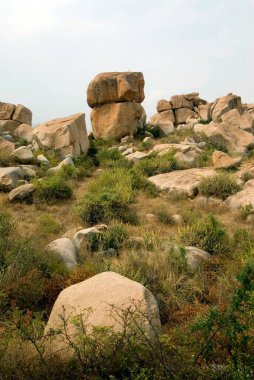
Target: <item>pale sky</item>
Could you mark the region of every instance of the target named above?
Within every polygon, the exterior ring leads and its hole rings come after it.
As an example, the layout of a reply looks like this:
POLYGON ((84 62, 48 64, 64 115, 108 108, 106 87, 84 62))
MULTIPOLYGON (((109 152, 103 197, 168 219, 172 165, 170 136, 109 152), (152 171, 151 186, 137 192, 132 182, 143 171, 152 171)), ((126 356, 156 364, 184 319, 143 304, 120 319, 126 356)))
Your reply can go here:
POLYGON ((171 95, 198 91, 201 97, 211 101, 230 92, 241 95, 244 102, 254 103, 254 0, 85 0, 0 0, 0 101, 24 104, 33 111, 33 124, 85 111, 88 127, 90 110, 86 102, 86 89, 91 79, 100 72, 115 71, 142 71, 145 78, 145 90, 146 98, 143 104, 149 117, 156 112, 156 102, 162 98, 169 99, 171 95))

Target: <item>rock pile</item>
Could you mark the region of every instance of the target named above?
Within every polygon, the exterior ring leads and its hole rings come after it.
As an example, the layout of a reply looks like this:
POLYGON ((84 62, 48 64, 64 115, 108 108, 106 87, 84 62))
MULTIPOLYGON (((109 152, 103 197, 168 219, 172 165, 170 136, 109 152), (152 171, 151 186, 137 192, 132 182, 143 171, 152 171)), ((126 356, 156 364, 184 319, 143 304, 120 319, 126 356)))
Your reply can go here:
POLYGON ((91 121, 94 138, 111 139, 119 139, 128 135, 133 135, 137 132, 138 128, 142 128, 146 120, 145 112, 140 103, 144 100, 144 80, 142 72, 113 72, 109 73, 102 73, 96 76, 90 83, 87 90, 87 102, 92 109, 91 114, 91 121))
POLYGON ((16 105, 9 103, 0 102, 0 129, 3 133, 7 134, 7 132, 12 135, 13 135, 15 131, 20 125, 25 124, 29 126, 33 125, 32 124, 32 113, 29 109, 24 106, 20 104, 16 105))

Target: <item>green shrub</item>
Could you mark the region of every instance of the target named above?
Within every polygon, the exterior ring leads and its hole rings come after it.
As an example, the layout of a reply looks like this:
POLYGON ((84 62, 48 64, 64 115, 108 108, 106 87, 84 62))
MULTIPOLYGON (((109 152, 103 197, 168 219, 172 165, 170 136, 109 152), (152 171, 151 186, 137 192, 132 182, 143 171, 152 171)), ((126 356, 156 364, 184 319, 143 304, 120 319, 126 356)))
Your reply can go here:
POLYGON ((253 173, 249 171, 246 171, 242 173, 241 178, 244 182, 246 182, 254 178, 253 173))
POLYGON ((230 174, 225 172, 222 172, 210 177, 204 178, 200 181, 199 186, 199 192, 203 195, 208 197, 213 196, 224 200, 225 199, 229 196, 233 194, 234 194, 240 190, 240 186, 237 183, 236 179, 230 174))
POLYGON ((92 252, 95 251, 103 251, 112 248, 118 250, 126 239, 128 235, 128 234, 124 225, 122 224, 115 224, 101 234, 92 234, 88 239, 88 244, 89 248, 92 252))
POLYGON ((49 214, 44 214, 39 217, 38 224, 38 232, 41 234, 45 234, 45 235, 58 233, 59 232, 61 231, 61 227, 59 223, 55 220, 53 216, 49 214))
POLYGON ((158 209, 160 210, 155 210, 155 215, 157 215, 159 221, 164 224, 169 225, 175 224, 171 214, 165 209, 163 208, 158 209))
POLYGON ((34 199, 35 203, 53 203, 59 200, 68 199, 72 196, 73 191, 71 186, 69 182, 60 174, 56 174, 45 178, 45 179, 41 180, 36 180, 34 183, 36 191, 35 192, 34 199))
POLYGON ((126 221, 128 218, 128 206, 133 201, 134 195, 134 191, 132 185, 132 177, 129 171, 119 167, 118 169, 106 170, 96 179, 89 184, 88 191, 77 204, 77 211, 80 218, 87 223, 92 224, 102 222, 109 222, 114 219, 122 221, 126 221))
POLYGON ((174 152, 172 151, 173 152, 168 152, 167 154, 160 156, 155 155, 155 156, 148 157, 142 160, 141 160, 134 166, 133 171, 149 177, 157 174, 171 172, 169 171, 176 170, 179 166, 174 156, 174 152))
POLYGON ((133 170, 131 170, 131 172, 133 176, 133 189, 136 190, 143 190, 147 196, 148 195, 150 197, 156 197, 159 193, 159 191, 153 183, 147 179, 147 177, 137 171, 133 170))
POLYGON ((224 228, 214 216, 213 214, 207 214, 202 218, 198 218, 194 220, 189 224, 179 229, 179 239, 180 243, 186 246, 194 246, 202 249, 209 252, 210 254, 223 253, 228 252, 230 248, 230 244, 229 238, 224 228))

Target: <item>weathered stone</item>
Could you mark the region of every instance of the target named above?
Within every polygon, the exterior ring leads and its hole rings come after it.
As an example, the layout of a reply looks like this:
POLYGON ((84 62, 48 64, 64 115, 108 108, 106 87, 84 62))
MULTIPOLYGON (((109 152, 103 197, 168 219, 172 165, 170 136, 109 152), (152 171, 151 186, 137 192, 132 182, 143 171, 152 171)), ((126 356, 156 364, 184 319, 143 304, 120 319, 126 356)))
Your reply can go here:
POLYGON ((222 115, 222 119, 224 123, 238 127, 248 132, 254 133, 253 132, 254 124, 254 120, 250 113, 248 112, 244 112, 244 113, 240 115, 239 111, 237 109, 233 109, 222 115))
POLYGON ((17 162, 26 164, 33 163, 35 160, 32 152, 31 149, 25 146, 21 146, 13 151, 12 154, 12 155, 17 162))
POLYGON ((19 139, 24 139, 29 142, 31 142, 32 141, 34 129, 29 125, 27 124, 21 124, 15 129, 14 133, 14 137, 18 138, 19 139))
POLYGON ((211 254, 199 248, 190 246, 185 247, 185 248, 187 263, 190 268, 194 270, 203 262, 201 261, 209 261, 207 260, 211 259, 211 254))
POLYGON ((85 119, 85 115, 83 113, 79 113, 68 117, 57 119, 52 120, 44 123, 34 129, 34 138, 38 144, 40 148, 45 149, 58 149, 65 155, 70 154, 76 156, 87 153, 89 146, 89 140, 87 135, 85 119))
POLYGON ((64 160, 59 163, 56 167, 51 167, 53 168, 48 169, 48 173, 56 173, 60 172, 65 168, 63 167, 70 166, 71 166, 75 168, 74 162, 73 161, 70 157, 66 157, 64 160))
POLYGON ((87 90, 87 101, 90 107, 94 108, 94 107, 110 103, 129 102, 136 101, 134 102, 141 103, 144 99, 144 78, 142 72, 110 72, 108 73, 102 73, 97 75, 90 83, 87 90))
POLYGON ((246 206, 250 205, 254 208, 254 179, 251 179, 245 183, 244 188, 240 191, 228 197, 226 201, 226 206, 227 204, 229 208, 233 209, 237 209, 246 206))
POLYGON ((73 240, 75 245, 78 250, 80 249, 82 244, 84 240, 88 239, 90 237, 95 234, 101 234, 101 232, 95 227, 92 227, 88 228, 80 230, 74 235, 73 240))
POLYGON ((9 141, 8 141, 2 137, 0 137, 0 156, 3 158, 9 158, 14 150, 15 148, 15 144, 9 141))
POLYGON ((14 114, 15 109, 15 105, 8 103, 0 102, 0 120, 7 120, 12 119, 13 114, 14 114))
POLYGON ((143 116, 144 110, 142 106, 138 103, 132 102, 125 102, 123 103, 118 103, 106 104, 102 106, 94 108, 91 112, 91 122, 95 138, 108 139, 120 139, 125 136, 128 135, 134 136, 137 132, 138 128, 143 128, 143 116))
POLYGON ((195 117, 196 115, 196 113, 190 109, 188 108, 180 108, 175 110, 175 118, 177 126, 179 124, 187 123, 186 122, 189 117, 195 117))
POLYGON ((238 158, 236 159, 231 158, 229 155, 223 152, 219 151, 214 151, 212 155, 212 160, 214 167, 219 168, 228 168, 238 166, 236 165, 240 163, 241 157, 239 160, 238 158))
POLYGON ((16 121, 12 120, 0 120, 0 129, 4 131, 7 131, 13 135, 14 135, 16 129, 19 127, 20 123, 16 121))
POLYGON ((18 104, 15 109, 14 115, 12 116, 13 120, 17 121, 22 124, 25 124, 32 125, 32 112, 26 107, 20 104, 18 104))
POLYGON ((219 98, 215 101, 211 107, 211 114, 212 120, 216 122, 220 120, 223 114, 224 114, 233 109, 241 110, 242 105, 241 101, 241 97, 231 94, 226 95, 226 96, 219 98))
POLYGON ((22 201, 30 202, 32 201, 32 197, 33 193, 35 190, 34 186, 31 184, 24 184, 12 190, 11 191, 8 196, 9 200, 11 201, 15 201, 24 202, 22 201))
POLYGON ((229 153, 245 153, 249 147, 250 148, 254 146, 254 136, 251 134, 235 126, 222 123, 216 123, 212 122, 208 125, 198 124, 194 125, 194 131, 197 133, 203 133, 212 140, 211 141, 224 147, 228 150, 229 153))
POLYGON ((0 190, 4 191, 8 191, 7 192, 11 190, 15 187, 19 180, 23 179, 23 177, 24 175, 22 170, 18 167, 3 167, 5 168, 0 168, 0 190))
POLYGON ((142 152, 137 151, 133 153, 125 156, 127 160, 132 161, 135 163, 149 156, 147 155, 149 154, 147 154, 143 152, 142 152))
POLYGON ((172 96, 171 99, 172 108, 174 109, 185 108, 193 109, 194 105, 193 99, 189 99, 184 95, 174 95, 176 96, 172 96))
POLYGON ((190 168, 192 169, 180 170, 175 171, 168 173, 160 174, 150 177, 149 180, 153 183, 161 190, 165 190, 169 193, 179 194, 183 194, 187 195, 191 197, 195 196, 198 192, 198 187, 200 182, 203 178, 212 176, 215 174, 215 170, 211 168, 190 168))
POLYGON ((48 167, 52 166, 51 165, 49 161, 44 155, 41 154, 37 156, 37 162, 39 165, 43 165, 48 167))
POLYGON ((175 159, 181 162, 189 163, 189 164, 193 163, 197 159, 199 155, 196 151, 197 150, 192 150, 191 147, 188 147, 188 150, 183 152, 177 152, 174 156, 175 159))
POLYGON ((173 109, 172 108, 172 106, 170 102, 164 99, 162 99, 158 101, 157 106, 157 111, 158 113, 161 112, 169 110, 173 109))
MULTIPOLYGON (((52 329, 63 329, 63 323, 62 316, 66 319, 65 329, 72 341, 79 344, 80 336, 80 330, 71 322, 73 318, 79 316, 85 325, 87 334, 92 333, 94 327, 112 327, 116 333, 124 330, 122 314, 129 314, 129 320, 135 312, 135 322, 138 326, 138 330, 142 329, 149 339, 154 339, 155 333, 159 333, 161 328, 158 307, 157 303, 153 295, 142 285, 118 274, 113 272, 105 272, 97 275, 82 282, 73 285, 63 290, 59 295, 52 309, 45 331, 46 334, 52 329)), ((64 335, 54 336, 51 346, 53 352, 60 352, 60 355, 67 357, 72 356, 73 352, 64 335)))
POLYGON ((71 269, 77 265, 77 251, 73 241, 67 238, 59 238, 50 243, 46 248, 48 252, 51 252, 57 255, 64 263, 68 269, 71 269))
POLYGON ((202 105, 204 104, 200 104, 198 107, 198 114, 201 119, 207 121, 211 121, 211 104, 207 103, 209 104, 202 105))

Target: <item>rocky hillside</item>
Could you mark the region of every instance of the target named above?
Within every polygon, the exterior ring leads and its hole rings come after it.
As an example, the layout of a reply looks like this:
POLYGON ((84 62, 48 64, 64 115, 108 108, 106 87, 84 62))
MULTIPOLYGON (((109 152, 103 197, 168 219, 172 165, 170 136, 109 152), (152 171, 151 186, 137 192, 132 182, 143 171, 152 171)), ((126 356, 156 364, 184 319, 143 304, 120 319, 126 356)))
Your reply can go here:
POLYGON ((240 96, 229 94, 209 103, 196 93, 172 96, 158 101, 156 113, 148 123, 143 105, 145 84, 142 72, 100 73, 91 82, 87 90, 87 101, 91 109, 92 134, 87 134, 84 113, 51 120, 32 129, 32 112, 24 106, 0 103, 0 206, 0 379, 6 379, 223 379, 249 379, 254 377, 254 317, 254 104, 243 104, 240 96))

